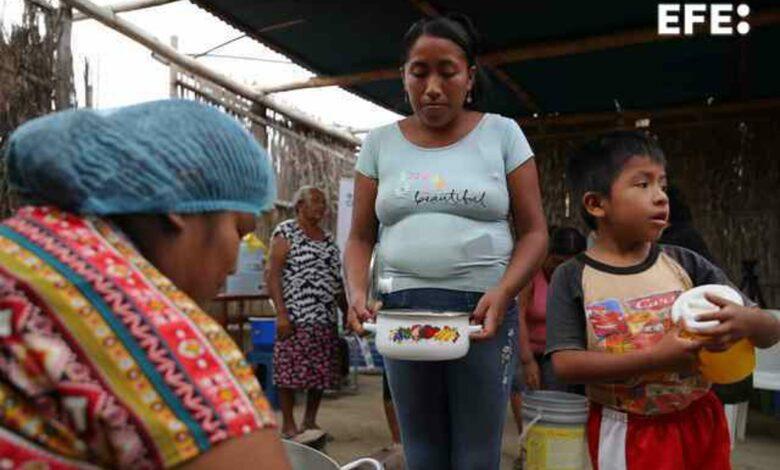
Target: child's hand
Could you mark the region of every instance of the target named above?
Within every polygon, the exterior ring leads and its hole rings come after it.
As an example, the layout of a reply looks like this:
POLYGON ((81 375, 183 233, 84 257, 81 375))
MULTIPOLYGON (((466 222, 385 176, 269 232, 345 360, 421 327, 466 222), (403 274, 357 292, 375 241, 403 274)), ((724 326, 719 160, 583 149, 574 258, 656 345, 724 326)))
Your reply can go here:
POLYGON ((539 390, 541 387, 541 373, 539 365, 533 357, 528 361, 523 363, 522 368, 522 372, 524 377, 524 381, 527 387, 531 390, 539 390))
POLYGON ((757 347, 769 347, 776 343, 780 334, 778 322, 771 314, 756 308, 745 307, 714 295, 706 294, 706 299, 718 306, 721 310, 701 315, 696 319, 700 321, 717 320, 721 324, 709 331, 698 333, 708 338, 704 346, 709 350, 716 352, 725 350, 738 341, 744 338, 749 338, 757 347))
POLYGON ((652 351, 654 362, 658 369, 680 372, 691 372, 695 370, 697 366, 697 354, 705 341, 698 339, 680 337, 680 329, 676 327, 667 332, 661 340, 653 346, 652 351))

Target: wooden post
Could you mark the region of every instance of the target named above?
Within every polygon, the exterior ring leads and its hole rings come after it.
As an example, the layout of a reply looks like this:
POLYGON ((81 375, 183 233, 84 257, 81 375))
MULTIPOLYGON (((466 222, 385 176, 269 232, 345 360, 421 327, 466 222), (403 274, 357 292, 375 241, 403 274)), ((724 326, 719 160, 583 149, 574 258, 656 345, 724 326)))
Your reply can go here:
POLYGON ((89 62, 88 58, 85 58, 84 77, 85 108, 93 108, 93 88, 90 79, 90 71, 89 62))
POLYGON ((56 53, 55 72, 56 83, 55 88, 55 110, 62 110, 74 107, 75 103, 75 90, 73 80, 73 69, 71 43, 72 11, 70 7, 66 5, 62 5, 58 10, 58 17, 57 24, 59 33, 56 53))
MULTIPOLYGON (((251 121, 251 132, 266 150, 268 147, 268 132, 265 124, 259 123, 255 121, 251 121)), ((264 118, 266 117, 266 107, 260 104, 254 103, 251 108, 251 113, 264 118)))
POLYGON ((737 70, 738 96, 743 100, 748 99, 750 87, 749 64, 749 40, 747 36, 744 36, 738 39, 737 48, 738 48, 737 59, 737 70))
MULTIPOLYGON (((170 98, 180 98, 178 90, 178 69, 174 64, 169 62, 169 94, 170 98)), ((170 37, 170 44, 173 49, 176 50, 178 49, 178 36, 174 35, 170 37)))

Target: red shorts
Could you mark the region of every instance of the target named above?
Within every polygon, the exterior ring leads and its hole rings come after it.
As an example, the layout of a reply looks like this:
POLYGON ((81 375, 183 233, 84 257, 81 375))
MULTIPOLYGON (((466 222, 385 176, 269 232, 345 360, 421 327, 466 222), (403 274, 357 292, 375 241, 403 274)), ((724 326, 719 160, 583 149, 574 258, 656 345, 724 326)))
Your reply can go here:
POLYGON ((591 402, 587 428, 590 458, 594 470, 641 470, 692 469, 727 470, 731 468, 730 459, 731 444, 727 423, 722 405, 714 393, 710 392, 683 410, 663 415, 647 416, 623 413, 591 402))

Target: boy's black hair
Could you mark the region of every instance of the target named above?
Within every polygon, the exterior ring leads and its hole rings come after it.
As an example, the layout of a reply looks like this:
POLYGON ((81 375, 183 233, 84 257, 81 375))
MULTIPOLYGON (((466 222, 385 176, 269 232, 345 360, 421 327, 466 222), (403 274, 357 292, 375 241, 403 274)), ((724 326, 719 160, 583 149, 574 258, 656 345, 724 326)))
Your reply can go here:
POLYGON ((667 163, 663 152, 655 138, 642 131, 613 131, 588 142, 571 154, 568 159, 566 171, 568 183, 572 191, 574 200, 578 202, 583 219, 590 229, 597 230, 596 220, 587 212, 582 204, 582 197, 588 192, 593 192, 608 197, 613 183, 628 160, 635 156, 647 156, 653 161, 663 165, 667 163))

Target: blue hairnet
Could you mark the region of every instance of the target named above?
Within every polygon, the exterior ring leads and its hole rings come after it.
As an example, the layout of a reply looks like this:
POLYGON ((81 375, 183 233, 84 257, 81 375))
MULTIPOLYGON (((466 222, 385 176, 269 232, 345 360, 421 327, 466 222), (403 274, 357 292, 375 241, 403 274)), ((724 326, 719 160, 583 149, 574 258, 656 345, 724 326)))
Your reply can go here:
POLYGON ((213 107, 187 100, 162 100, 105 111, 71 110, 45 116, 25 123, 10 136, 6 154, 10 184, 28 201, 37 204, 50 204, 75 213, 101 215, 139 213, 193 213, 229 210, 257 214, 271 205, 276 197, 274 175, 266 152, 237 121, 213 107))

